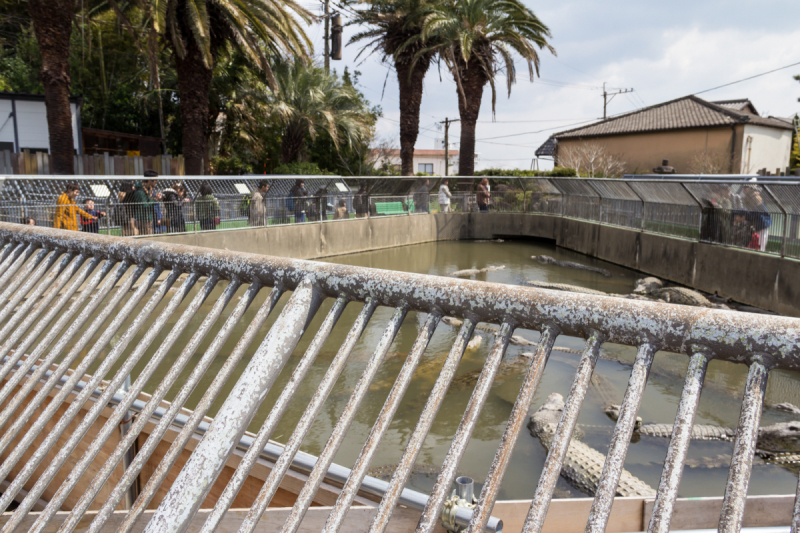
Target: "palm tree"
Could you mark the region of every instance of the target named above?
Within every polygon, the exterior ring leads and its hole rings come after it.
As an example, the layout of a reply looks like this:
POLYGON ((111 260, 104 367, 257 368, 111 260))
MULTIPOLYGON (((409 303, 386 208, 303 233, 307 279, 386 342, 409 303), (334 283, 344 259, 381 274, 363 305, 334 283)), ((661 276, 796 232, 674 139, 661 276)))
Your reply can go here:
POLYGON ((44 90, 51 159, 51 169, 54 174, 73 174, 74 170, 73 158, 74 144, 71 113, 69 100, 71 80, 69 60, 70 54, 70 39, 75 13, 75 0, 28 0, 28 11, 33 21, 34 30, 42 59, 42 69, 40 77, 44 90))
POLYGON ((155 30, 166 37, 174 52, 178 81, 185 167, 186 174, 203 174, 203 160, 208 157, 207 145, 209 130, 209 96, 214 58, 225 43, 234 45, 265 73, 267 83, 274 87, 274 81, 266 55, 279 56, 283 54, 305 58, 312 44, 300 25, 301 21, 310 22, 313 16, 293 0, 239 0, 235 2, 223 2, 203 0, 151 0, 155 30))
POLYGON ((326 74, 323 69, 299 60, 291 62, 282 62, 272 65, 276 88, 269 104, 270 115, 281 124, 281 164, 304 160, 307 136, 314 140, 320 132, 326 132, 338 150, 344 145, 350 146, 368 139, 372 132, 374 117, 353 86, 343 83, 336 75, 326 74))
POLYGON ((383 62, 393 62, 399 83, 400 121, 400 150, 402 175, 411 175, 415 173, 413 166, 414 148, 419 131, 419 118, 424 79, 434 56, 434 52, 426 52, 420 38, 422 17, 430 8, 432 4, 431 0, 369 0, 368 8, 360 10, 351 23, 372 26, 367 30, 356 34, 349 40, 350 44, 362 41, 368 41, 359 55, 365 51, 381 53, 383 62))
POLYGON ((519 0, 454 0, 449 4, 434 8, 424 19, 422 37, 427 45, 416 54, 423 62, 429 53, 436 52, 452 72, 457 85, 458 102, 461 121, 461 135, 459 151, 459 175, 469 176, 474 174, 475 129, 484 88, 488 82, 492 91, 492 112, 495 113, 496 93, 495 81, 497 73, 504 70, 509 96, 516 79, 516 71, 511 51, 516 52, 526 60, 531 81, 539 74, 539 56, 537 49, 546 49, 555 55, 555 49, 546 41, 551 35, 549 30, 528 7, 519 0))

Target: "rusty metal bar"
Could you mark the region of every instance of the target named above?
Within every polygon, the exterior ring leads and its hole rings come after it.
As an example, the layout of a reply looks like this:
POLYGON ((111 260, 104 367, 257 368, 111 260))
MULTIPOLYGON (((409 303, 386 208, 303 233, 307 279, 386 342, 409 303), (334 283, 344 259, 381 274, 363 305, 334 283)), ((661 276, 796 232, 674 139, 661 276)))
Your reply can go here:
MULTIPOLYGON (((58 335, 57 349, 51 350, 44 362, 40 364, 37 374, 33 375, 23 387, 24 393, 17 396, 25 397, 30 392, 46 369, 53 363, 65 345, 77 332, 90 313, 81 313, 64 334, 60 332, 83 305, 100 282, 105 278, 115 265, 114 261, 107 261, 102 269, 95 274, 75 299, 66 312, 60 315, 56 323, 30 354, 26 356, 25 362, 15 369, 14 375, 10 376, 0 392, 0 404, 4 403, 31 368, 58 335)), ((59 301, 37 325, 21 344, 15 347, 16 352, 25 353, 30 345, 36 340, 48 324, 82 284, 100 260, 94 257, 80 276, 76 276, 62 295, 59 301)), ((0 413, 0 428, 4 427, 10 415, 19 407, 13 402, 0 413)), ((107 281, 103 287, 110 291, 111 284, 107 281)), ((113 283, 113 276, 109 281, 113 283)))
MULTIPOLYGON (((27 274, 23 273, 18 275, 11 284, 8 284, 12 276, 26 263, 37 247, 32 244, 26 247, 24 243, 20 243, 13 251, 13 255, 4 256, 4 260, 0 266, 2 273, 0 277, 0 286, 4 287, 3 291, 0 295, 0 302, 5 302, 8 298, 24 280, 27 274), (20 257, 24 250, 24 257, 20 257)), ((46 249, 41 249, 34 260, 33 264, 29 266, 28 271, 36 268, 41 261, 50 251, 46 249)))
POLYGON ((408 311, 406 305, 397 308, 377 346, 373 355, 367 364, 325 446, 319 456, 314 468, 298 496, 293 507, 282 528, 280 533, 295 533, 299 527, 316 493, 358 410, 376 374, 397 334, 408 311))
MULTIPOLYGON (((424 407, 417 424, 397 468, 381 501, 376 515, 370 527, 369 533, 383 533, 387 527, 414 465, 454 376, 466 348, 467 343, 474 333, 475 325, 473 321, 466 319, 462 325, 434 386, 424 407)), ((458 523, 463 527, 466 523, 458 523)))
MULTIPOLYGON (((101 450, 108 439, 127 415, 131 406, 158 367, 164 360, 172 347, 213 290, 219 280, 213 274, 182 314, 134 382, 126 392, 124 401, 117 406, 80 460, 76 464, 31 528, 30 533, 39 533, 44 529, 101 450)), ((194 354, 197 348, 241 285, 238 281, 232 281, 217 300, 176 360, 171 363, 169 371, 153 393, 146 407, 127 434, 123 436, 112 454, 108 457, 71 513, 69 519, 60 530, 65 531, 73 529, 123 457, 138 438, 139 433, 180 375, 185 366, 194 354)), ((118 371, 114 381, 128 377, 139 357, 131 355, 124 366, 118 371)), ((144 338, 140 344, 151 344, 144 338)), ((113 381, 109 388, 115 386, 113 381)))
POLYGON ((36 248, 30 245, 26 246, 25 243, 14 244, 13 242, 6 242, 3 247, 2 253, 0 256, 0 286, 5 286, 9 278, 13 273, 9 274, 8 269, 14 264, 21 253, 29 248, 31 255, 36 248))
MULTIPOLYGON (((100 327, 112 313, 121 299, 127 294, 130 288, 144 271, 146 267, 140 266, 120 285, 109 303, 88 328, 40 389, 34 399, 27 403, 23 412, 16 420, 10 429, 5 431, 0 441, 0 454, 4 452, 23 427, 28 426, 35 412, 43 403, 100 327)), ((21 442, 23 449, 30 445, 64 400, 82 378, 89 366, 117 331, 132 309, 140 301, 151 284, 157 278, 157 273, 148 277, 148 283, 143 285, 130 299, 83 360, 46 408, 26 434, 21 442)), ((9 406, 18 406, 27 396, 24 389, 17 393, 9 406)), ((127 269, 127 261, 119 267, 117 275, 121 276, 127 269)), ((7 475, 6 464, 0 466, 0 475, 7 475)), ((91 315, 91 309, 83 311, 91 315)), ((97 297, 97 304, 102 298, 97 297)), ((28 384, 35 386, 36 382, 28 384)))
POLYGON ((796 491, 796 495, 793 510, 793 515, 791 525, 791 533, 798 533, 800 530, 800 476, 798 476, 798 485, 796 491))
POLYGON ((377 306, 377 302, 370 299, 365 304, 349 331, 345 341, 339 349, 318 386, 317 391, 298 422, 282 453, 276 462, 239 529, 240 533, 248 532, 252 533, 255 529, 261 516, 267 507, 278 488, 279 484, 291 464, 307 433, 331 391, 344 367, 352 351, 370 320, 377 306))
MULTIPOLYGON (((118 529, 118 533, 128 533, 145 510, 188 442, 194 435, 217 396, 232 374, 252 342, 283 294, 282 287, 274 287, 241 337, 199 402, 164 456, 118 529)), ((165 432, 171 421, 167 421, 165 427, 158 426, 147 440, 131 467, 141 470, 148 458, 160 443, 160 438, 156 436, 156 431, 165 432)), ((111 498, 120 499, 121 495, 112 492, 92 522, 87 533, 99 533, 116 508, 116 504, 112 503, 111 498)))
POLYGON ((331 511, 323 529, 323 533, 336 533, 341 526, 365 476, 375 452, 396 413, 397 409, 407 390, 416 369, 441 318, 439 314, 429 313, 404 364, 399 373, 393 386, 353 467, 351 473, 331 511))
POLYGON ((511 323, 504 321, 501 325, 470 399, 442 466, 440 473, 432 490, 426 507, 423 512, 416 529, 416 533, 431 533, 439 523, 443 507, 451 486, 456 475, 456 470, 462 458, 479 416, 488 396, 498 369, 509 343, 514 327, 511 323))
MULTIPOLYGON (((17 475, 8 490, 0 499, 0 508, 5 509, 13 496, 32 475, 81 409, 93 391, 99 384, 172 285, 179 275, 174 271, 157 290, 133 322, 126 333, 105 358, 84 389, 70 405, 54 427, 50 430, 42 443, 17 475)), ((6 524, 4 531, 13 531, 50 482, 57 471, 80 440, 91 423, 85 424, 93 414, 95 419, 109 399, 101 397, 93 406, 79 426, 83 431, 74 430, 66 445, 61 446, 57 455, 48 465, 26 497, 6 524), (70 447, 70 452, 64 453, 70 447)), ((52 401, 48 407, 53 406, 52 412, 49 408, 44 412, 0 468, 0 477, 6 477, 11 467, 16 464, 30 445, 33 439, 43 428, 63 401, 62 397, 60 402, 52 401)), ((185 295, 189 288, 185 282, 179 292, 170 302, 166 309, 177 307, 178 303, 172 304, 176 299, 185 295)), ((147 281, 152 284, 160 273, 158 269, 154 269, 147 281)), ((109 387, 103 395, 109 397, 117 390, 109 387)), ((85 371, 73 373, 79 379, 85 375, 85 371)), ((187 281, 195 282, 196 276, 190 276, 187 281)), ((64 396, 70 392, 67 388, 63 387, 64 396)), ((160 329, 160 325, 156 324, 155 328, 160 329)))
POLYGON ((602 334, 594 331, 590 335, 580 359, 572 386, 566 400, 563 412, 556 430, 533 498, 523 528, 523 533, 538 533, 542 530, 549 506, 578 418, 582 404, 589 386, 603 340, 602 334))
POLYGON ((218 497, 212 512, 207 518, 201 531, 215 531, 224 517, 262 452, 278 423, 284 414, 295 393, 307 374, 329 336, 333 328, 338 321, 348 302, 342 298, 338 298, 334 303, 298 365, 294 370, 287 384, 265 420, 261 426, 256 437, 220 496, 218 497))
POLYGON ((754 455, 756 451, 758 432, 769 369, 756 356, 750 365, 744 393, 737 432, 718 528, 721 533, 733 533, 741 530, 745 508, 747 492, 754 455))
POLYGON ((280 315, 215 417, 207 433, 197 446, 152 517, 145 531, 149 533, 160 532, 180 532, 185 531, 234 449, 270 388, 279 374, 320 305, 322 297, 310 281, 303 281, 295 290, 280 315))
POLYGON ((617 486, 622 472, 628 448, 634 428, 636 416, 638 412, 656 349, 652 343, 646 342, 639 346, 612 438, 594 500, 590 512, 586 528, 586 533, 602 533, 606 527, 616 493, 617 486))
POLYGON ((535 393, 541 380, 548 359, 558 333, 557 327, 547 327, 541 334, 539 345, 524 379, 519 393, 513 407, 490 469, 473 512, 472 520, 466 532, 471 533, 481 533, 485 528, 496 500, 501 484, 520 432, 526 419, 535 393))
POLYGON ((690 359, 671 439, 657 493, 653 511, 648 528, 648 533, 668 533, 671 519, 686 456, 690 442, 692 429, 708 365, 711 355, 702 347, 695 347, 694 354, 690 359))

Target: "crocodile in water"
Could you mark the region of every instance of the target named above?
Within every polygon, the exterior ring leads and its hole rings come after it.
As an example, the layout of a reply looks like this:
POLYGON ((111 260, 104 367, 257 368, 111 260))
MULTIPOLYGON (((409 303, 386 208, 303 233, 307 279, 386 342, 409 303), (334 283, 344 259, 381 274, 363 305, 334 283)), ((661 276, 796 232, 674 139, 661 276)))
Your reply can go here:
POLYGON ((533 286, 546 289, 556 290, 579 293, 604 296, 608 294, 604 292, 577 286, 567 284, 553 283, 532 280, 528 280, 526 283, 533 286))
POLYGON ((457 277, 470 277, 478 274, 500 270, 504 269, 506 265, 501 265, 499 266, 491 266, 480 269, 470 269, 460 270, 452 273, 451 275, 457 277))
POLYGON ((537 260, 543 264, 550 264, 563 267, 584 270, 600 273, 602 276, 611 277, 611 272, 605 269, 583 265, 579 263, 567 261, 560 261, 545 255, 540 255, 530 257, 537 260))
MULTIPOLYGON (((595 495, 605 461, 604 455, 578 440, 573 436, 571 440, 562 466, 561 475, 573 486, 590 495, 595 495)), ((563 397, 557 393, 553 393, 548 398, 544 405, 531 416, 528 427, 534 437, 538 437, 545 448, 549 448, 564 407, 563 397)), ((657 492, 646 483, 623 468, 616 492, 619 496, 653 497, 657 492)))

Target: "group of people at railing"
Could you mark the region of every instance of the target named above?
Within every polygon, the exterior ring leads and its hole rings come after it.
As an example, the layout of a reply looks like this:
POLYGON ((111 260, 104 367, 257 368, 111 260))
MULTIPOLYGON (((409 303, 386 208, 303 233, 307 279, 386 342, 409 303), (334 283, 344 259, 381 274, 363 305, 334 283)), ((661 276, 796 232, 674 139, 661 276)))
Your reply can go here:
POLYGON ((759 187, 755 185, 745 185, 737 192, 733 192, 728 185, 715 186, 715 193, 713 197, 702 202, 702 220, 700 230, 700 240, 763 251, 766 251, 769 237, 769 230, 772 225, 773 220, 765 204, 759 187))

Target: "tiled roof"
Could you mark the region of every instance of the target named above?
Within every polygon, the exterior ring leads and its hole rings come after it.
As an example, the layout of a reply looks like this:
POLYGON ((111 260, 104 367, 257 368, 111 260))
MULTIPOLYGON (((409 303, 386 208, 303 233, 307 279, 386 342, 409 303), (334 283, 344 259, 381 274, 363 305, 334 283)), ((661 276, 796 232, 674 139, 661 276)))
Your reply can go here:
POLYGON ((630 113, 555 134, 556 139, 583 137, 591 137, 621 134, 726 126, 742 123, 747 123, 782 129, 792 129, 785 122, 733 110, 704 100, 695 96, 692 95, 652 106, 630 113))
POLYGON ((718 101, 713 101, 713 103, 731 110, 748 113, 751 113, 758 116, 758 113, 750 100, 746 98, 743 99, 728 100, 718 101))
POLYGON ((556 141, 552 135, 534 152, 537 157, 542 157, 553 156, 555 152, 556 141))

